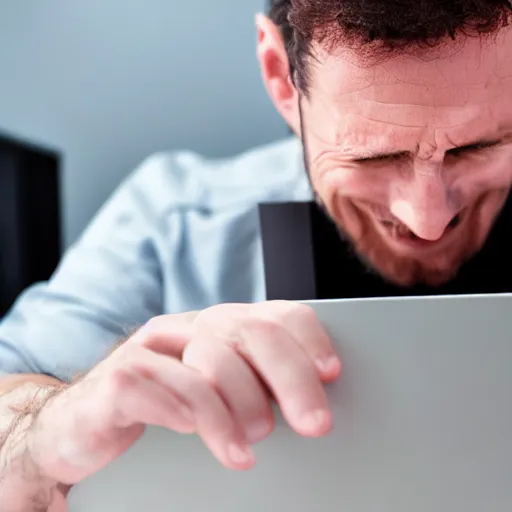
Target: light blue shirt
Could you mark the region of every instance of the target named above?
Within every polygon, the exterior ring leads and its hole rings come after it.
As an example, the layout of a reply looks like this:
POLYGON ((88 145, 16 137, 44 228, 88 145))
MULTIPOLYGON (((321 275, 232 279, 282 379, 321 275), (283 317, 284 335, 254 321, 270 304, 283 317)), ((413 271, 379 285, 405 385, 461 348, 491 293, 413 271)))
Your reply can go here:
POLYGON ((97 363, 120 338, 155 315, 195 310, 225 302, 255 302, 265 299, 264 273, 257 207, 259 203, 310 200, 312 195, 304 168, 300 141, 293 138, 225 160, 208 160, 189 152, 158 154, 145 161, 119 188, 100 211, 77 243, 68 251, 51 280, 32 287, 25 292, 0 324, 0 373, 43 373, 68 381, 78 372, 85 371, 97 363))

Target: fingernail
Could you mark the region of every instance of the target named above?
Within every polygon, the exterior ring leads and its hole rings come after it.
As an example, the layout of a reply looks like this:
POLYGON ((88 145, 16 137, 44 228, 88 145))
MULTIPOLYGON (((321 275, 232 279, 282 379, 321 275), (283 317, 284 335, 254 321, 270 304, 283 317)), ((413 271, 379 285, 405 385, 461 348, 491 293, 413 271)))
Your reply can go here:
POLYGON ((322 373, 332 375, 330 374, 335 374, 340 371, 341 366, 341 362, 339 358, 335 356, 330 356, 322 358, 318 358, 315 362, 317 367, 322 373))
POLYGON ((301 430, 304 434, 313 436, 322 435, 327 432, 330 428, 332 424, 332 416, 330 412, 325 410, 318 410, 305 414, 301 419, 299 424, 301 430))
POLYGON ((254 455, 250 447, 246 445, 244 446, 236 444, 230 444, 228 447, 228 457, 232 463, 238 466, 246 466, 252 464, 254 461, 254 455))
POLYGON ((246 433, 247 437, 247 441, 252 444, 259 442, 265 438, 270 432, 272 427, 268 421, 260 421, 249 426, 246 433))

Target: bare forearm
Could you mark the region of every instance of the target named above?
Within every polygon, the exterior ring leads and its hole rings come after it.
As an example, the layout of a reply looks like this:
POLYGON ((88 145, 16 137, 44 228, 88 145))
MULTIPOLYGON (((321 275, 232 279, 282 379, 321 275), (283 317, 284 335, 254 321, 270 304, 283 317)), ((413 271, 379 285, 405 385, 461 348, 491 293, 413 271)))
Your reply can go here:
POLYGON ((57 489, 57 483, 44 475, 31 458, 28 442, 31 425, 40 408, 58 390, 58 383, 42 377, 26 378, 15 377, 0 382, 0 502, 2 506, 2 512, 47 512, 54 501, 57 489))

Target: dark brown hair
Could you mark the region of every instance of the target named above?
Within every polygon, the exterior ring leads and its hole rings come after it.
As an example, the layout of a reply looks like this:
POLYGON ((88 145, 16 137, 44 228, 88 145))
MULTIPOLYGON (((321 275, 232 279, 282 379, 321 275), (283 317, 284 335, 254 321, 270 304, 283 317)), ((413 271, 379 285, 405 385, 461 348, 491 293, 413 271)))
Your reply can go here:
POLYGON ((312 40, 328 45, 331 50, 342 43, 367 55, 375 55, 414 48, 434 46, 462 34, 469 36, 492 35, 509 23, 512 15, 512 0, 270 0, 269 16, 281 29, 290 62, 290 72, 297 86, 306 94, 307 82, 306 56, 311 56, 310 48, 312 40))

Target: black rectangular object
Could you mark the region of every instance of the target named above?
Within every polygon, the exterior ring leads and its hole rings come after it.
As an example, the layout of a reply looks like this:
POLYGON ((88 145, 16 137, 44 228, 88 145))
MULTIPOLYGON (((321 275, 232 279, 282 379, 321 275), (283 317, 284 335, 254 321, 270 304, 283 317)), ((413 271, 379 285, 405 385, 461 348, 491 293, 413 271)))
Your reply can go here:
POLYGON ((409 287, 402 287, 386 280, 359 259, 350 242, 346 240, 337 227, 320 206, 314 202, 262 204, 259 209, 267 300, 314 300, 354 298, 508 293, 512 293, 512 245, 510 241, 510 225, 512 217, 512 199, 509 197, 497 218, 483 248, 463 265, 453 279, 437 287, 419 284, 409 287))
POLYGON ((56 152, 5 136, 0 136, 0 317, 5 313, 19 294, 28 286, 36 282, 47 280, 55 270, 61 255, 60 194, 60 155, 56 152))
POLYGON ((263 204, 259 206, 260 221, 265 269, 265 279, 267 300, 285 299, 290 300, 303 300, 317 296, 317 282, 315 274, 314 235, 312 228, 311 211, 311 203, 287 203, 283 204, 263 204))
POLYGON ((266 294, 268 300, 309 300, 335 298, 339 298, 340 288, 344 285, 340 281, 340 274, 335 270, 340 261, 347 258, 346 247, 341 241, 336 226, 323 212, 315 202, 291 202, 289 203, 261 204, 259 210, 265 271, 266 294))

